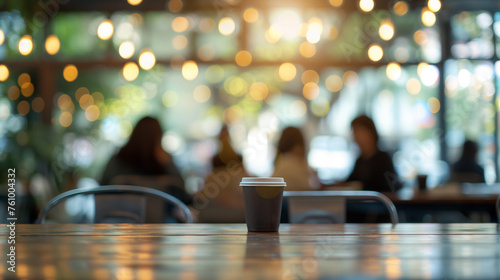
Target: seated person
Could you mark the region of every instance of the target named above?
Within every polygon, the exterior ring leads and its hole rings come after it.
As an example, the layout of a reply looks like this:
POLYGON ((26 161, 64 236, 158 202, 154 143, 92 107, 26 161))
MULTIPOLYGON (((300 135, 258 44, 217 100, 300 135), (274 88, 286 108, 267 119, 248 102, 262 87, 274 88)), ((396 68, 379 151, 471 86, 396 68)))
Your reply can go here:
POLYGON ((317 189, 319 183, 317 178, 308 165, 307 160, 305 142, 303 134, 298 128, 292 127, 286 127, 283 131, 278 143, 277 151, 274 163, 275 169, 272 177, 283 177, 287 184, 286 191, 296 191, 317 189))
POLYGON ((463 147, 462 154, 460 158, 452 167, 452 172, 450 181, 455 182, 462 183, 466 182, 475 183, 485 183, 484 170, 477 162, 478 146, 476 142, 470 140, 464 141, 463 147))
POLYGON ((351 124, 354 140, 357 144, 360 151, 360 155, 356 161, 353 169, 346 181, 358 181, 362 183, 364 190, 369 190, 381 192, 395 192, 401 188, 401 184, 398 179, 397 174, 393 165, 391 157, 385 152, 381 151, 378 147, 378 143, 379 137, 373 120, 366 116, 362 115, 354 119, 351 124))

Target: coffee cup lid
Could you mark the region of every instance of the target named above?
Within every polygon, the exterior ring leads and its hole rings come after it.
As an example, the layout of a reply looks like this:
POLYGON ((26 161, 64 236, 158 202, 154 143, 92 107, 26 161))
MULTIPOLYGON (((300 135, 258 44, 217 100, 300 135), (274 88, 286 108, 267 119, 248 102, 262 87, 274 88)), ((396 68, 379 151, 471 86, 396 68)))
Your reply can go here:
POLYGON ((286 183, 283 178, 279 177, 244 177, 240 183, 241 188, 242 187, 247 186, 264 186, 281 187, 285 187, 286 183))

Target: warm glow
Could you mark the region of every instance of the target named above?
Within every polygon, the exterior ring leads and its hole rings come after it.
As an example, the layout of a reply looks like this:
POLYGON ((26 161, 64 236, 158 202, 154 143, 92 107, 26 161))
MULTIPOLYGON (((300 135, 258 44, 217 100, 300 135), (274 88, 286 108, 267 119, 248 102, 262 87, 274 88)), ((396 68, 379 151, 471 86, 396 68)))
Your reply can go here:
POLYGON ((278 31, 274 25, 271 25, 267 31, 265 33, 265 39, 270 43, 274 43, 278 42, 281 38, 282 34, 278 31))
POLYGON ((436 21, 436 15, 431 11, 427 8, 424 8, 422 11, 421 18, 422 22, 424 25, 429 27, 434 25, 436 21))
POLYGON ((39 97, 37 97, 33 99, 31 107, 32 107, 33 111, 36 111, 34 112, 38 113, 42 112, 45 106, 45 102, 44 102, 43 98, 39 97))
POLYGON ((311 18, 313 19, 309 20, 308 29, 306 36, 307 41, 313 44, 314 44, 320 41, 321 35, 323 31, 323 26, 322 21, 318 18, 311 18))
POLYGON ((429 66, 429 64, 425 62, 422 62, 418 64, 417 69, 417 73, 419 76, 419 77, 421 76, 424 69, 428 66, 429 66))
POLYGON ((78 76, 78 70, 75 65, 70 64, 65 67, 63 71, 63 76, 65 80, 69 82, 73 82, 78 76))
POLYGON ((71 124, 73 120, 71 113, 67 112, 62 112, 59 118, 59 123, 60 121, 61 126, 65 127, 69 127, 71 124))
POLYGON ((0 46, 2 45, 5 39, 5 37, 4 33, 2 29, 0 29, 0 46))
POLYGON ((133 6, 136 6, 142 3, 143 0, 127 0, 128 3, 133 6))
POLYGON ((396 3, 395 3, 393 7, 393 9, 394 13, 400 16, 401 16, 405 15, 408 11, 409 8, 407 3, 404 1, 400 1, 396 3))
POLYGON ((250 97, 258 101, 263 100, 268 96, 269 92, 269 90, 266 84, 261 82, 256 82, 251 85, 249 91, 250 97))
POLYGON ((227 36, 230 35, 234 32, 236 27, 235 23, 233 19, 229 17, 223 17, 219 22, 218 28, 220 33, 223 35, 227 36))
POLYGON ((250 65, 250 64, 252 61, 252 57, 251 53, 245 50, 242 50, 237 53, 235 57, 235 60, 238 65, 244 67, 250 65))
POLYGON ((30 110, 30 106, 28 102, 24 100, 20 102, 19 101, 17 108, 18 113, 22 115, 26 115, 28 114, 30 110))
POLYGON ((49 35, 46 40, 45 45, 46 50, 48 54, 53 55, 55 55, 60 49, 60 42, 57 36, 55 35, 49 35))
POLYGON ((26 73, 21 73, 23 74, 19 75, 18 80, 17 79, 19 87, 23 87, 26 83, 27 84, 31 83, 31 79, 30 75, 26 73))
POLYGON ((429 0, 428 2, 428 6, 429 10, 435 13, 439 11, 441 8, 441 4, 440 0, 429 0))
POLYGON ((57 100, 57 103, 60 109, 63 110, 69 110, 73 103, 71 98, 69 95, 63 94, 62 95, 61 94, 57 100))
POLYGON ((187 80, 194 80, 198 75, 199 69, 198 71, 198 66, 195 61, 189 60, 185 62, 184 62, 182 66, 182 76, 187 80))
POLYGON ((34 92, 34 85, 31 83, 25 83, 21 88, 21 94, 26 97, 30 97, 34 92))
POLYGON ((311 100, 312 100, 316 99, 319 95, 319 88, 317 84, 313 82, 308 82, 310 83, 306 83, 303 88, 303 95, 306 99, 311 100))
POLYGON ((100 114, 100 112, 99 108, 95 105, 89 105, 85 110, 85 116, 87 119, 88 120, 92 122, 98 119, 100 114))
POLYGON ((206 33, 208 33, 212 31, 215 27, 215 23, 213 19, 208 17, 201 19, 198 26, 201 32, 206 33))
POLYGON ((434 97, 430 97, 427 102, 429 106, 431 113, 435 113, 439 112, 440 108, 440 101, 436 98, 434 97))
POLYGON ((379 34, 380 38, 386 41, 390 40, 393 38, 394 34, 394 27, 392 21, 388 20, 383 20, 379 28, 379 34))
POLYGON ((183 17, 176 17, 172 22, 171 27, 172 25, 172 29, 176 32, 183 32, 187 30, 189 26, 189 22, 187 18, 183 17))
POLYGON ((276 16, 272 18, 271 26, 274 26, 277 32, 283 36, 283 38, 287 40, 294 39, 298 37, 298 31, 302 23, 300 15, 294 10, 285 10, 279 12, 276 16))
POLYGON ((424 30, 417 30, 414 34, 413 39, 414 37, 414 41, 419 45, 422 45, 426 43, 428 39, 427 37, 428 37, 424 30))
POLYGON ((111 38, 114 32, 114 29, 112 21, 108 19, 102 21, 98 27, 97 34, 99 38, 103 40, 107 40, 111 38))
POLYGON ((329 3, 334 7, 339 7, 343 4, 343 0, 329 0, 329 3))
POLYGON ((249 23, 252 23, 257 21, 259 17, 259 13, 257 9, 253 8, 248 8, 244 11, 243 16, 244 20, 249 23))
POLYGON ((18 50, 20 54, 26 56, 30 54, 32 52, 33 48, 33 44, 32 37, 28 35, 25 35, 20 38, 18 45, 18 50))
POLYGON ((300 54, 304 57, 306 58, 310 58, 314 56, 316 53, 316 47, 315 45, 308 42, 304 42, 300 44, 299 50, 300 54))
POLYGON ((375 62, 376 62, 382 59, 383 55, 383 50, 380 46, 376 44, 372 44, 369 48, 368 51, 368 55, 370 59, 371 60, 375 62))
POLYGON ((304 116, 307 112, 307 106, 303 101, 299 100, 298 100, 291 103, 290 108, 291 113, 296 117, 300 117, 304 116))
POLYGON ((401 74, 401 65, 395 62, 392 62, 388 64, 386 68, 386 74, 389 79, 394 81, 400 78, 401 74))
POLYGON ((279 77, 284 81, 290 81, 294 79, 296 75, 296 68, 294 64, 290 63, 283 63, 279 68, 279 77))
POLYGON ((8 89, 7 93, 7 97, 8 96, 10 100, 14 101, 18 99, 20 95, 20 91, 18 87, 16 86, 12 86, 8 89))
POLYGON ((139 57, 139 61, 138 61, 141 68, 145 70, 149 70, 153 68, 156 62, 156 59, 152 51, 150 50, 146 50, 142 52, 139 57))
POLYGON ((374 1, 372 0, 360 0, 359 2, 359 6, 361 10, 365 12, 369 12, 373 10, 374 6, 374 1))
POLYGON ((170 0, 168 4, 168 7, 171 12, 178 12, 183 8, 183 4, 182 0, 170 0))
POLYGON ((130 41, 125 41, 121 43, 119 47, 119 54, 122 58, 127 59, 131 58, 134 54, 135 52, 135 48, 134 44, 130 41))
POLYGON ((304 71, 302 75, 301 76, 301 80, 304 85, 310 82, 316 83, 316 85, 319 81, 319 74, 314 70, 309 69, 309 70, 304 71))
POLYGON ((4 65, 0 65, 0 82, 3 82, 7 80, 9 76, 9 69, 4 65))
POLYGON ((172 46, 173 44, 174 49, 179 50, 181 50, 187 47, 188 43, 188 38, 187 40, 186 36, 180 35, 178 35, 174 37, 172 41, 172 46))
POLYGON ((195 101, 199 103, 203 103, 207 102, 210 98, 211 96, 211 92, 210 88, 204 85, 200 85, 195 88, 193 92, 193 97, 195 101))
POLYGON ((138 77, 139 73, 139 68, 136 63, 132 62, 129 62, 125 64, 122 70, 122 74, 125 80, 130 82, 131 81, 135 80, 138 77))
POLYGON ((325 85, 328 90, 332 92, 337 92, 341 90, 343 86, 343 82, 341 77, 337 75, 329 75, 325 81, 325 85))
POLYGON ((418 94, 421 90, 421 85, 420 81, 416 78, 412 78, 407 81, 406 86, 407 91, 411 94, 414 95, 418 94))

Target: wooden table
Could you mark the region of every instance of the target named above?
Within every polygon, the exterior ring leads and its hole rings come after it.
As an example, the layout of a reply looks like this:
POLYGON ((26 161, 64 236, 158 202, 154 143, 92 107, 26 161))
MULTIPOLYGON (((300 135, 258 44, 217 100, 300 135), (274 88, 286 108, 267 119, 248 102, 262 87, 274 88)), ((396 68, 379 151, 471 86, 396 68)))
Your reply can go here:
POLYGON ((99 279, 330 279, 487 279, 500 279, 500 230, 496 224, 400 224, 393 228, 390 224, 370 225, 282 225, 279 233, 247 233, 245 225, 164 224, 134 225, 69 225, 17 225, 16 242, 16 275, 5 269, 8 230, 4 224, 0 228, 1 257, 0 276, 6 279, 99 279))

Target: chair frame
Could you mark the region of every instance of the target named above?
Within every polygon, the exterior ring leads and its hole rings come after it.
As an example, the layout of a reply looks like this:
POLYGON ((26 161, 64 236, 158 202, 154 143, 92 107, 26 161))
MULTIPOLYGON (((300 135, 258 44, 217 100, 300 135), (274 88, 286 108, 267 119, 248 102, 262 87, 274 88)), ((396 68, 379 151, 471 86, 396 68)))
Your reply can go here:
POLYGON ((283 195, 285 197, 324 197, 343 198, 351 200, 373 200, 378 201, 384 204, 387 208, 389 212, 390 216, 391 222, 394 226, 399 223, 398 214, 395 206, 391 200, 386 196, 381 193, 373 191, 285 191, 283 195))
POLYGON ((160 197, 176 206, 183 211, 186 217, 186 223, 193 223, 193 218, 191 212, 187 206, 178 199, 164 192, 151 188, 127 185, 106 185, 93 188, 76 189, 65 192, 56 196, 49 201, 40 212, 37 222, 39 224, 44 224, 48 212, 55 206, 67 199, 79 195, 104 194, 139 194, 160 197))

